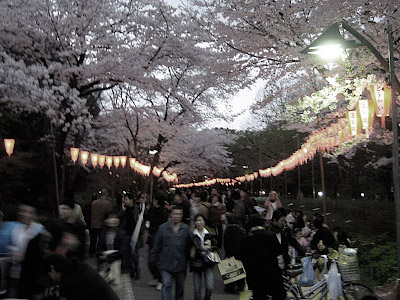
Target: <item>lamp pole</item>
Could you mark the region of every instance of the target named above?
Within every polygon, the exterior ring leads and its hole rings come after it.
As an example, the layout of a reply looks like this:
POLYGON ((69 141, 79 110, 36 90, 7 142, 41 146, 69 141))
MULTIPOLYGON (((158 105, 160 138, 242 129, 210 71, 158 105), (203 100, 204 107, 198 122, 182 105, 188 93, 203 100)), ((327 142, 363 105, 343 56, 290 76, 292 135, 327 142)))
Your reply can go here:
POLYGON ((398 128, 397 115, 396 90, 400 92, 397 86, 399 82, 396 77, 394 71, 393 39, 392 36, 392 28, 391 24, 388 24, 388 30, 389 52, 389 65, 390 81, 392 90, 391 99, 392 126, 393 136, 392 154, 393 160, 393 175, 394 197, 395 202, 396 206, 396 218, 397 240, 397 251, 398 273, 398 278, 400 278, 400 198, 399 191, 400 193, 399 184, 399 165, 398 142, 398 128), (395 84, 397 81, 397 85, 395 84))
MULTIPOLYGON (((391 98, 391 107, 392 123, 393 137, 392 146, 393 168, 393 177, 394 199, 396 207, 397 252, 398 274, 398 278, 400 278, 400 193, 399 159, 398 150, 398 129, 397 114, 396 91, 400 93, 400 83, 394 72, 394 59, 393 48, 392 27, 389 21, 387 26, 388 36, 388 43, 389 61, 385 59, 373 45, 362 35, 345 21, 341 21, 341 26, 361 42, 361 44, 355 44, 350 42, 346 42, 340 35, 338 28, 338 22, 331 26, 328 30, 301 52, 304 53, 317 53, 310 50, 325 46, 322 42, 324 35, 333 37, 335 40, 345 48, 353 48, 362 46, 366 46, 376 58, 384 69, 390 74, 391 98)), ((398 295, 400 297, 400 289, 398 295)))

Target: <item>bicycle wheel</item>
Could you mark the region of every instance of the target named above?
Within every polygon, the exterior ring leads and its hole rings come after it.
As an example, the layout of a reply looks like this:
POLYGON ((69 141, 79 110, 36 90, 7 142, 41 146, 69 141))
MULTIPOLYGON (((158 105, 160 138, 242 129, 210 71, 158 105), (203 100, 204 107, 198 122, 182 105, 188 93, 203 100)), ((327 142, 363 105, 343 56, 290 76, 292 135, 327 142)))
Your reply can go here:
POLYGON ((345 298, 345 299, 350 300, 361 300, 364 296, 373 295, 373 291, 369 288, 360 284, 346 283, 343 286, 343 290, 345 298))

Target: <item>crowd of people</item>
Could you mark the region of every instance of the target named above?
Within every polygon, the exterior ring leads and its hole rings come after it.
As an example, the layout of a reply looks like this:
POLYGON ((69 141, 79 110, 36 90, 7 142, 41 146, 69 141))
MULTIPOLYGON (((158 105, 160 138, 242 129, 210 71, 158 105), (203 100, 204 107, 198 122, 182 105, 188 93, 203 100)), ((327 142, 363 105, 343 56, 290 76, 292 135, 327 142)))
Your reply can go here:
POLYGON ((336 227, 332 232, 326 225, 321 215, 306 216, 300 211, 285 210, 276 191, 271 191, 265 203, 260 205, 244 190, 233 190, 204 189, 159 191, 151 200, 146 193, 124 191, 113 201, 106 188, 93 195, 91 200, 83 208, 74 201, 73 196, 66 196, 59 206, 58 216, 54 216, 44 209, 37 206, 34 197, 26 195, 19 204, 15 221, 3 222, 3 213, 0 224, 0 298, 53 299, 132 299, 132 280, 140 279, 143 266, 139 266, 140 249, 147 243, 149 252, 147 265, 154 279, 148 284, 159 290, 163 299, 184 299, 185 280, 188 268, 193 277, 194 300, 211 299, 214 287, 213 269, 217 263, 209 258, 209 254, 218 254, 223 258, 234 257, 242 262, 246 271, 246 278, 225 285, 226 292, 234 293, 244 291, 246 281, 253 294, 253 299, 284 299, 286 294, 283 285, 282 271, 307 253, 313 252, 325 254, 341 245, 349 246, 349 240, 342 229, 336 227), (89 257, 95 257, 99 265, 97 271, 84 262, 89 257))

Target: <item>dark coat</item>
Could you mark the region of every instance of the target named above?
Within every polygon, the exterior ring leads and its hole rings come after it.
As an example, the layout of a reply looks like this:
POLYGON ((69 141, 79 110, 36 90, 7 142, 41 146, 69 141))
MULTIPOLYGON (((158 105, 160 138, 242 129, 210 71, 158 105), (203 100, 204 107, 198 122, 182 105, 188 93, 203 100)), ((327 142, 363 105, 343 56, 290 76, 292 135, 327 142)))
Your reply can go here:
POLYGON ((76 261, 72 261, 67 263, 66 267, 62 275, 60 285, 60 295, 70 300, 119 300, 119 298, 105 280, 100 276, 98 272, 86 264, 76 261))
MULTIPOLYGON (((204 259, 205 252, 202 248, 201 244, 201 240, 199 236, 195 234, 192 234, 192 242, 193 246, 195 249, 195 257, 190 259, 190 271, 200 272, 207 268, 212 267, 214 266, 206 263, 205 262, 205 257, 204 259)), ((209 251, 216 251, 217 249, 218 242, 215 237, 215 236, 209 233, 206 233, 204 238, 204 242, 210 241, 211 243, 211 250, 209 251)))
POLYGON ((106 230, 102 230, 99 235, 99 238, 97 248, 97 253, 98 257, 101 256, 103 251, 112 250, 118 250, 118 251, 108 255, 105 261, 110 262, 115 261, 113 260, 121 259, 121 272, 126 274, 128 273, 132 273, 133 271, 132 259, 130 253, 131 248, 130 245, 130 241, 131 237, 127 234, 125 230, 119 229, 116 234, 113 246, 113 249, 108 249, 106 242, 106 230))
POLYGON ((281 245, 285 264, 287 267, 290 263, 289 248, 289 246, 291 246, 298 252, 300 256, 304 256, 306 251, 306 247, 302 247, 296 239, 292 234, 290 228, 286 227, 282 230, 281 235, 281 245))
POLYGON ((242 261, 246 272, 247 280, 250 289, 270 291, 277 287, 282 285, 283 280, 282 277, 282 273, 279 267, 277 257, 282 254, 282 250, 276 235, 270 231, 263 229, 258 229, 249 233, 241 244, 238 254, 235 255, 236 258, 242 261))
MULTIPOLYGON (((122 220, 123 228, 127 233, 130 236, 132 236, 139 218, 140 212, 140 204, 138 203, 134 203, 133 207, 127 207, 124 213, 123 212, 122 220)), ((144 246, 143 238, 145 227, 145 222, 144 219, 141 225, 138 240, 136 246, 136 248, 140 248, 144 246)))
POLYGON ((337 249, 337 244, 332 232, 327 228, 325 227, 321 227, 321 228, 317 230, 317 231, 313 237, 313 239, 311 242, 311 247, 313 250, 317 250, 320 254, 327 254, 328 252, 328 248, 332 248, 337 249), (326 247, 326 249, 322 251, 319 251, 317 247, 318 242, 319 243, 320 239, 326 247))
POLYGON ((224 247, 225 255, 226 257, 230 257, 235 256, 238 252, 239 249, 242 242, 245 238, 246 236, 245 232, 243 228, 236 224, 229 224, 226 229, 224 235, 224 247))
POLYGON ((191 236, 188 225, 181 222, 177 233, 174 234, 172 222, 168 221, 160 226, 154 242, 153 247, 150 252, 149 263, 153 263, 159 259, 160 263, 160 270, 170 272, 183 272, 186 270, 186 266, 189 255, 189 251, 192 244, 191 241, 191 236))
POLYGON ((155 236, 157 232, 160 225, 168 221, 168 217, 169 217, 168 213, 165 208, 161 206, 157 207, 151 206, 147 213, 146 212, 145 218, 148 222, 149 220, 150 225, 148 229, 148 233, 147 244, 149 244, 151 249, 153 244, 155 236))
POLYGON ((44 249, 45 249, 49 246, 44 244, 50 239, 45 236, 45 233, 41 233, 31 240, 28 245, 26 250, 24 259, 22 263, 21 275, 20 280, 20 292, 19 297, 22 298, 32 299, 34 295, 40 295, 42 291, 46 288, 47 284, 47 278, 48 276, 43 267, 44 263, 45 255, 44 249))
POLYGON ((103 229, 104 227, 104 221, 105 217, 108 213, 112 211, 112 203, 105 198, 106 197, 102 197, 98 199, 93 201, 91 205, 91 229, 103 229))

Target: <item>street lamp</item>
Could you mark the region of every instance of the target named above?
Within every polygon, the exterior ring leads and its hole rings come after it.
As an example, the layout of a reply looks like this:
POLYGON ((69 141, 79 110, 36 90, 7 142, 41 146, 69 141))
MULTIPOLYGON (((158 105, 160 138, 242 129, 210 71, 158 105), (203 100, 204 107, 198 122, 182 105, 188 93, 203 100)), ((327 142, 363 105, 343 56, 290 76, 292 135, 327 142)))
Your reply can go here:
POLYGON ((389 61, 387 61, 367 39, 347 23, 343 20, 340 24, 344 30, 348 32, 357 39, 360 43, 353 41, 345 41, 339 31, 339 23, 335 23, 300 53, 316 54, 318 55, 323 53, 332 55, 334 53, 333 57, 338 56, 338 53, 342 53, 345 49, 361 47, 367 47, 380 63, 383 68, 390 74, 390 84, 392 88, 391 103, 392 124, 393 136, 392 154, 393 158, 393 175, 394 197, 396 208, 397 249, 398 272, 398 278, 400 278, 400 214, 399 175, 398 137, 397 107, 396 100, 396 91, 400 91, 400 84, 394 72, 393 38, 392 37, 392 26, 388 23, 387 29, 388 35, 389 61))

